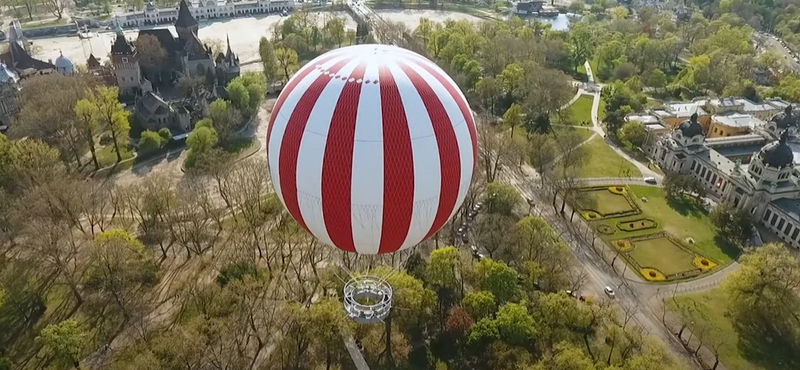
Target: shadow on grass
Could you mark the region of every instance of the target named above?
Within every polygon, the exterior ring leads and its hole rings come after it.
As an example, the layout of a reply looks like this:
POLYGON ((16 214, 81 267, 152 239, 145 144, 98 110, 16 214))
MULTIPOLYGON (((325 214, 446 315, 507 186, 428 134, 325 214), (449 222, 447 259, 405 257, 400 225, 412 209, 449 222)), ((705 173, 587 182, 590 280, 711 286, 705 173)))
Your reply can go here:
POLYGON ((714 238, 714 242, 720 249, 723 253, 735 261, 739 257, 741 253, 741 249, 736 245, 720 234, 717 234, 714 238))
POLYGON ((794 334, 797 330, 796 326, 786 320, 780 320, 774 317, 765 318, 758 315, 752 315, 748 314, 747 317, 738 317, 733 321, 735 329, 739 334, 738 350, 742 356, 749 361, 759 365, 768 370, 800 369, 800 357, 796 352, 800 346, 800 339, 794 334))
POLYGON ((685 195, 682 195, 678 197, 671 197, 667 196, 666 199, 667 204, 674 210, 680 214, 684 216, 693 216, 698 217, 702 215, 706 215, 707 211, 699 204, 696 199, 685 195))

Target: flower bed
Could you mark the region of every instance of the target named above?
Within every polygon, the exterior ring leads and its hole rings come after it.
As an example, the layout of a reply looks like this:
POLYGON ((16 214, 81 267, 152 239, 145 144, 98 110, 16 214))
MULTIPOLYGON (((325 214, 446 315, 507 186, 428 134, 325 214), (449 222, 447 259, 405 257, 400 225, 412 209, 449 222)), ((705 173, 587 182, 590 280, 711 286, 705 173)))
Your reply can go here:
POLYGON ((717 266, 716 265, 715 263, 703 257, 698 256, 693 259, 693 265, 705 272, 710 270, 717 266))
POLYGON ((653 220, 644 218, 645 219, 640 219, 618 223, 617 226, 620 230, 628 232, 643 230, 652 229, 658 227, 657 223, 653 220))
POLYGON ((619 239, 621 240, 616 240, 614 243, 616 249, 617 249, 621 252, 627 252, 633 249, 633 244, 630 240, 624 239, 619 239))
POLYGON ((612 235, 618 231, 614 228, 605 224, 601 224, 597 226, 597 231, 605 235, 612 235))
POLYGON ((651 281, 664 281, 666 280, 666 276, 658 270, 653 268, 643 268, 640 270, 641 276, 643 276, 646 280, 651 281))
POLYGON ((621 186, 613 186, 608 188, 608 191, 612 193, 612 194, 621 195, 627 195, 627 191, 625 187, 621 186))

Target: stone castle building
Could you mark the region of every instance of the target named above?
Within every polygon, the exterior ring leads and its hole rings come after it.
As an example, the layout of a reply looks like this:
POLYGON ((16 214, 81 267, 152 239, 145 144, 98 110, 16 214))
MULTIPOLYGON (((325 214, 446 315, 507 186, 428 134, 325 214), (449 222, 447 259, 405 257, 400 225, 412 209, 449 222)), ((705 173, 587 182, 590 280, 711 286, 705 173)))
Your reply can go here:
MULTIPOLYGON (((148 29, 139 31, 138 37, 145 35, 151 36, 157 40, 166 53, 166 59, 164 63, 164 69, 173 72, 177 75, 206 78, 211 83, 216 83, 222 86, 240 74, 239 58, 231 50, 229 38, 226 53, 219 53, 215 58, 209 46, 204 44, 198 37, 198 23, 190 11, 188 3, 181 1, 174 24, 177 36, 167 28, 148 29)), ((139 95, 153 90, 153 83, 147 80, 143 74, 135 44, 125 38, 121 26, 117 28, 117 36, 111 48, 111 63, 121 93, 139 95)), ((176 78, 172 77, 169 82, 173 82, 176 78)))
MULTIPOLYGON (((210 19, 228 18, 240 16, 247 16, 259 14, 277 13, 294 10, 296 5, 294 0, 262 0, 234 2, 230 0, 199 0, 186 5, 190 15, 195 19, 205 20, 210 19)), ((120 14, 115 16, 115 22, 123 27, 138 27, 176 22, 180 15, 182 4, 176 7, 158 9, 150 1, 142 11, 120 14)))
POLYGON ((791 105, 787 105, 783 112, 774 115, 765 125, 754 128, 754 132, 747 135, 710 138, 699 121, 696 113, 655 142, 650 151, 652 157, 664 170, 690 174, 701 182, 708 190, 709 195, 721 202, 728 202, 750 213, 752 217, 774 233, 787 244, 800 249, 800 172, 796 166, 800 157, 800 142, 795 135, 800 122, 800 116, 793 111, 791 105))

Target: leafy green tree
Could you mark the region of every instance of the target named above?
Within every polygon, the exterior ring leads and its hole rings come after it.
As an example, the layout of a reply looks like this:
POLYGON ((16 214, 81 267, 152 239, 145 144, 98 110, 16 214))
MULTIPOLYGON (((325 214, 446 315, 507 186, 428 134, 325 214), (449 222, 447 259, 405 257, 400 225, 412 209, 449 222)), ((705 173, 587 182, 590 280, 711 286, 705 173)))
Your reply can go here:
POLYGON ((589 23, 581 22, 570 27, 567 39, 565 45, 572 65, 576 67, 581 66, 585 63, 594 52, 594 37, 593 32, 588 24, 589 23))
POLYGON ((233 107, 237 108, 241 111, 245 112, 249 111, 250 106, 249 105, 250 97, 247 88, 240 82, 242 81, 233 80, 227 84, 226 90, 229 99, 233 107))
POLYGON ((63 172, 63 166, 58 151, 40 140, 36 139, 10 141, 0 132, 0 185, 10 193, 20 193, 28 189, 44 184, 49 184, 63 172))
MULTIPOLYGON (((239 110, 224 99, 217 99, 208 106, 206 114, 208 119, 210 119, 217 134, 220 142, 227 142, 235 130, 242 122, 242 116, 239 110)), ((242 102, 246 106, 249 97, 242 102)))
POLYGON ((733 242, 740 244, 746 243, 752 235, 753 222, 748 211, 736 207, 729 203, 722 203, 715 207, 711 213, 711 219, 714 224, 719 230, 721 235, 733 242))
POLYGON ((127 323, 133 318, 135 313, 140 312, 145 305, 143 294, 145 289, 155 284, 158 280, 157 267, 150 253, 139 240, 134 237, 129 231, 122 229, 114 229, 105 231, 97 236, 90 251, 90 261, 86 286, 90 291, 95 293, 100 301, 111 305, 122 315, 123 323, 127 323))
POLYGON ((503 262, 493 260, 488 258, 484 258, 474 266, 474 274, 477 282, 477 286, 482 290, 491 292, 495 297, 497 303, 501 305, 507 302, 514 301, 519 295, 519 289, 516 272, 503 262))
POLYGON ((118 162, 122 161, 122 153, 120 150, 120 145, 126 145, 130 128, 128 117, 129 113, 125 111, 118 99, 119 91, 117 87, 107 87, 100 86, 96 90, 88 99, 91 103, 96 111, 97 116, 100 122, 106 125, 110 130, 118 162))
POLYGON ((647 136, 647 132, 644 126, 641 122, 637 121, 628 121, 621 127, 619 135, 621 140, 626 141, 632 145, 636 147, 642 147, 645 143, 647 136))
POLYGON ((431 251, 427 268, 426 276, 430 284, 438 288, 446 288, 456 290, 459 285, 459 271, 460 267, 459 254, 458 250, 454 246, 449 246, 431 251))
POLYGON ((487 197, 487 209, 489 213, 495 213, 508 215, 512 214, 514 207, 523 201, 517 190, 513 186, 499 182, 492 182, 487 185, 486 191, 487 197))
POLYGON ((150 153, 155 151, 161 148, 164 143, 164 139, 157 132, 146 130, 141 133, 140 139, 138 144, 139 146, 139 150, 144 153, 150 153))
POLYGON ((159 128, 158 134, 162 139, 164 144, 168 143, 172 138, 172 134, 170 130, 168 128, 164 127, 160 129, 159 128))
POLYGON ((271 42, 265 37, 261 37, 259 41, 259 54, 261 61, 263 69, 263 73, 266 79, 267 83, 269 83, 275 79, 278 66, 274 48, 271 42))
POLYGON ((510 344, 524 346, 529 345, 538 333, 538 329, 536 323, 524 305, 513 303, 509 303, 500 307, 495 320, 495 325, 498 331, 500 339, 510 344))
POLYGON ((664 88, 668 85, 668 80, 666 74, 660 69, 656 68, 648 73, 645 80, 646 85, 653 88, 657 91, 664 88))
POLYGON ((324 354, 324 359, 327 370, 331 369, 334 359, 343 352, 342 339, 342 330, 346 330, 351 326, 351 322, 345 315, 338 300, 329 298, 319 301, 311 306, 309 314, 309 327, 311 331, 311 336, 316 348, 324 354))
POLYGON ((59 363, 72 365, 76 369, 80 369, 80 360, 90 343, 90 337, 88 332, 74 319, 69 319, 56 324, 51 324, 44 328, 37 339, 54 357, 59 363))
MULTIPOLYGON (((800 346, 796 340, 800 334, 800 323, 797 319, 800 315, 800 262, 786 247, 779 244, 765 244, 740 258, 740 268, 729 275, 723 282, 723 288, 730 298, 728 312, 740 337, 748 341, 768 337, 772 339, 772 356, 776 356, 776 361, 791 367, 800 363, 796 356, 800 346)), ((753 348, 748 344, 744 344, 745 348, 753 348)))
POLYGON ((486 318, 492 318, 497 308, 497 304, 494 295, 488 291, 475 291, 467 294, 462 301, 465 308, 476 322, 486 318))
POLYGON ((196 127, 189 135, 187 139, 187 146, 193 154, 197 155, 205 152, 216 146, 218 139, 217 135, 214 129, 205 126, 196 127))
POLYGON ((582 14, 586 9, 585 10, 586 5, 583 1, 579 0, 575 0, 570 3, 570 4, 568 9, 573 13, 578 14, 582 14))
POLYGON ((531 370, 561 369, 566 370, 596 370, 595 365, 591 358, 586 355, 581 349, 568 342, 563 342, 556 345, 552 354, 546 357, 536 364, 531 370))
POLYGON ((499 339, 500 335, 495 320, 488 318, 482 318, 471 328, 468 338, 467 344, 474 348, 480 349, 484 348, 493 342, 499 339))
POLYGON ((503 123, 511 129, 511 137, 513 137, 516 128, 522 126, 523 119, 522 110, 520 106, 514 103, 507 109, 503 116, 503 123))
POLYGON ((341 47, 343 42, 346 38, 346 34, 343 19, 339 17, 333 17, 325 24, 324 29, 329 36, 331 40, 337 47, 341 47))
POLYGON ((298 56, 296 51, 292 49, 284 48, 276 48, 275 51, 277 74, 283 74, 284 82, 288 81, 291 75, 299 69, 298 60, 298 56))
POLYGON ((100 169, 100 167, 96 153, 96 145, 95 138, 98 127, 99 116, 97 110, 91 100, 87 99, 78 100, 75 107, 76 121, 80 130, 82 131, 88 145, 96 171, 100 169))

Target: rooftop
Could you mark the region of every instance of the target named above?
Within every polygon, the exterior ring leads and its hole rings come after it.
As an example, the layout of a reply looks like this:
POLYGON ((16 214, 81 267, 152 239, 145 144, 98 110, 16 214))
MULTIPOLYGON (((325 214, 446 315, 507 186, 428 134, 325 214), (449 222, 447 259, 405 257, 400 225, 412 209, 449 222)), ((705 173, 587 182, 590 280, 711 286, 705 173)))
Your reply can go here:
POLYGON ((669 108, 668 109, 667 113, 673 116, 680 118, 685 118, 689 117, 693 114, 697 113, 699 116, 709 114, 696 102, 692 102, 690 103, 669 103, 665 105, 669 108))
POLYGON ((765 122, 748 114, 734 113, 728 113, 730 114, 719 115, 715 115, 712 119, 723 125, 730 127, 745 128, 755 129, 757 127, 761 127, 765 126, 765 122))
POLYGON ((781 210, 786 213, 791 217, 796 220, 800 220, 800 200, 794 199, 780 199, 772 202, 775 206, 781 210))
POLYGON ((625 117, 626 122, 627 121, 636 121, 640 122, 645 125, 657 123, 661 122, 657 119, 659 118, 653 115, 646 115, 632 114, 625 117))

